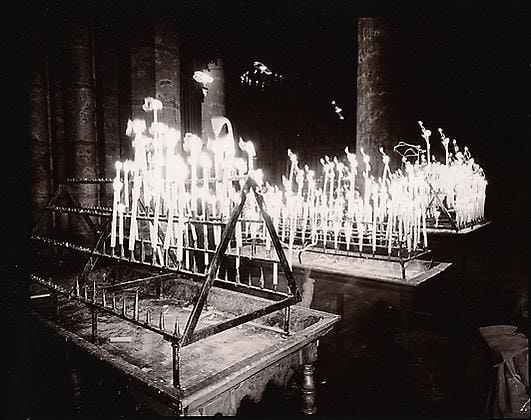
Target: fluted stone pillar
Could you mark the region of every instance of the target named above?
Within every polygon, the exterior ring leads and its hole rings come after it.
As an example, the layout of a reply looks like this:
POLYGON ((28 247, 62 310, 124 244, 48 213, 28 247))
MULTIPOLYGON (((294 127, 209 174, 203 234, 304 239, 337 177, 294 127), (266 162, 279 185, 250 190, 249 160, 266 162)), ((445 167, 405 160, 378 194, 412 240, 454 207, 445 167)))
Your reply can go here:
POLYGON ((392 28, 390 22, 384 18, 358 18, 358 54, 357 77, 357 111, 356 134, 356 150, 357 156, 361 156, 360 151, 361 146, 370 156, 371 173, 377 177, 382 175, 383 165, 379 149, 382 145, 391 159, 392 168, 398 167, 399 161, 392 149, 398 141, 396 137, 396 124, 393 113, 393 96, 391 80, 391 70, 392 53, 391 48, 392 28))
MULTIPOLYGON (((45 45, 41 40, 33 39, 31 45, 30 53, 31 67, 29 86, 29 132, 30 136, 32 203, 32 225, 35 224, 52 195, 51 162, 51 145, 49 119, 50 115, 49 104, 49 94, 47 72, 47 58, 45 45)), ((49 235, 51 231, 51 217, 49 212, 45 211, 40 220, 36 233, 49 235)))
MULTIPOLYGON (((92 23, 85 21, 79 20, 72 22, 66 33, 64 64, 64 84, 65 134, 67 161, 66 170, 67 177, 84 178, 95 178, 98 174, 98 148, 96 131, 94 78, 93 35, 92 23)), ((73 194, 82 206, 93 206, 98 205, 98 185, 92 184, 78 184, 72 186, 73 194)), ((85 222, 78 217, 75 223, 71 223, 71 234, 74 240, 79 240, 90 245, 94 238, 85 222)))
POLYGON ((211 117, 226 116, 225 95, 225 80, 223 62, 220 58, 213 62, 209 63, 205 72, 214 79, 208 86, 208 92, 202 103, 202 132, 203 138, 208 138, 213 136, 211 128, 211 117))

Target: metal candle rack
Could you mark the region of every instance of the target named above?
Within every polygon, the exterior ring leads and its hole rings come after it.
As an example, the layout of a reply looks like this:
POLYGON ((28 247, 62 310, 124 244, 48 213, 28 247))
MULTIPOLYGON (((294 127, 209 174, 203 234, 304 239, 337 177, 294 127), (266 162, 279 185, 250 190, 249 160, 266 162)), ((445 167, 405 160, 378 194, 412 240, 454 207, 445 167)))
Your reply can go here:
POLYGON ((445 232, 452 231, 450 232, 459 233, 468 230, 486 223, 486 219, 472 220, 458 225, 457 220, 456 211, 453 209, 449 209, 440 196, 440 192, 436 191, 430 180, 426 179, 426 181, 430 189, 431 195, 431 199, 428 208, 436 207, 436 208, 440 209, 440 214, 438 218, 436 218, 432 215, 427 215, 426 220, 426 224, 427 228, 430 233, 445 232))
MULTIPOLYGON (((44 210, 77 214, 84 219, 97 239, 94 248, 33 234, 32 240, 47 245, 69 249, 90 255, 74 286, 70 289, 61 286, 44 277, 32 274, 30 278, 33 282, 47 288, 57 307, 57 298, 59 294, 71 300, 82 303, 88 307, 92 314, 92 337, 96 342, 98 330, 98 313, 106 313, 155 333, 171 343, 173 351, 173 385, 180 390, 179 357, 180 349, 197 341, 277 311, 284 310, 284 334, 289 335, 290 313, 290 306, 300 301, 301 297, 280 240, 275 231, 273 223, 265 208, 264 200, 255 181, 251 178, 247 178, 241 189, 241 201, 233 210, 228 221, 196 220, 187 221, 188 226, 199 224, 218 226, 222 229, 221 237, 214 250, 204 248, 199 248, 197 244, 186 244, 183 251, 208 253, 210 257, 204 272, 199 272, 196 264, 190 267, 176 261, 175 246, 170 246, 162 259, 154 257, 160 250, 160 246, 153 246, 149 241, 141 240, 133 252, 126 251, 123 247, 118 251, 106 245, 109 237, 111 209, 103 207, 82 208, 72 196, 69 189, 69 184, 78 183, 108 183, 109 179, 69 179, 65 184, 60 184, 56 192, 44 210), (157 268, 162 274, 119 284, 113 286, 140 284, 175 273, 199 279, 202 283, 198 297, 193 305, 192 311, 182 331, 177 321, 172 333, 165 330, 164 313, 160 314, 158 326, 153 324, 150 312, 143 321, 139 319, 139 300, 137 292, 132 316, 126 312, 124 303, 120 312, 114 299, 109 303, 104 287, 100 295, 95 281, 91 286, 86 284, 87 276, 93 269, 99 258, 105 258, 116 262, 157 268), (227 252, 230 243, 234 241, 233 236, 248 195, 252 190, 253 194, 277 255, 278 263, 285 275, 287 286, 287 292, 266 288, 262 281, 259 287, 237 281, 222 280, 217 277, 222 260, 227 257, 246 258, 238 253, 227 252), (272 302, 261 308, 216 324, 197 329, 199 318, 204 308, 211 288, 215 281, 249 293, 269 298, 272 302), (71 207, 56 204, 63 195, 71 207), (90 217, 104 217, 104 222, 98 225, 90 217)), ((154 216, 145 210, 136 219, 153 220, 154 216)), ((40 218, 34 227, 34 233, 39 222, 40 218)))

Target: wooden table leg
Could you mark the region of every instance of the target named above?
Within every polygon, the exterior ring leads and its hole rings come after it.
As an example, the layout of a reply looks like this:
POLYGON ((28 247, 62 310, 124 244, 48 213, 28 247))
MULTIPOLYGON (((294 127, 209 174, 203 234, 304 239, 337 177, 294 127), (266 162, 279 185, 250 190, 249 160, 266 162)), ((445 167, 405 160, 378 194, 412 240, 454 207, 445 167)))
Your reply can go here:
POLYGON ((82 378, 80 373, 77 369, 72 367, 70 370, 71 380, 71 394, 73 405, 74 412, 78 415, 84 415, 84 405, 82 393, 82 378))
POLYGON ((308 364, 304 364, 303 368, 302 379, 302 385, 301 389, 302 393, 303 405, 302 412, 307 415, 311 415, 316 413, 316 390, 314 376, 314 366, 312 362, 308 364))

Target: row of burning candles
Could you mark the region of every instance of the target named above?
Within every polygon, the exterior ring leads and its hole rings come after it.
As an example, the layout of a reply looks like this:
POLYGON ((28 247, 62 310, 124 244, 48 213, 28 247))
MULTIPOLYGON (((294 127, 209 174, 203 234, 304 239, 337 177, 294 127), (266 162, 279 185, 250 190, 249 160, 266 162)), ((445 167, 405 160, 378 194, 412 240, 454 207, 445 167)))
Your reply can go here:
MULTIPOLYGON (((124 248, 120 246, 120 251, 117 255, 116 249, 110 248, 110 254, 104 243, 101 250, 95 251, 93 255, 106 255, 116 259, 154 267, 164 268, 190 274, 201 274, 206 275, 209 265, 209 255, 214 253, 207 235, 203 235, 202 241, 198 240, 197 224, 191 223, 189 230, 193 239, 190 241, 188 234, 184 235, 184 245, 182 250, 184 257, 182 261, 176 261, 173 257, 177 256, 177 246, 171 246, 162 253, 160 247, 154 247, 150 241, 140 240, 134 250, 127 255, 124 248), (203 261, 198 261, 198 254, 203 254, 203 261)), ((264 264, 271 264, 271 282, 273 290, 276 291, 279 284, 279 261, 266 256, 258 256, 251 245, 247 254, 242 253, 242 248, 236 244, 236 249, 228 249, 227 254, 233 261, 234 277, 229 272, 229 266, 225 267, 224 274, 219 266, 215 277, 219 281, 242 283, 240 272, 242 260, 260 262, 259 286, 254 286, 251 272, 248 273, 247 286, 261 289, 265 288, 264 264)), ((73 249, 84 252, 92 252, 91 248, 76 244, 45 237, 34 235, 31 239, 50 245, 73 249)), ((216 248, 221 238, 221 227, 214 224, 214 243, 216 248)))
MULTIPOLYGON (((443 165, 430 157, 430 132, 420 123, 427 146, 426 157, 412 163, 405 161, 403 170, 391 171, 389 167, 389 156, 380 148, 384 171, 378 179, 371 175, 370 158, 361 148, 363 195, 356 190, 356 178, 358 174, 358 160, 355 154, 345 149, 347 164, 336 157, 321 159, 323 175, 316 177, 315 172, 306 165, 299 169, 297 155, 289 150, 290 167, 288 176, 283 178, 283 189, 263 182, 262 171, 254 168, 255 151, 252 142, 240 140, 238 145, 247 156, 247 161, 236 157, 236 148, 230 121, 221 117, 212 121, 216 139, 208 142, 206 152, 201 138, 189 133, 185 135, 182 148, 187 154, 186 159, 176 150, 181 137, 177 131, 157 121, 157 111, 163 108, 160 101, 148 98, 144 106, 145 110, 154 114, 149 136, 145 135, 146 125, 144 120, 129 121, 127 134, 133 137, 134 161, 116 162, 116 176, 113 183, 114 193, 111 236, 111 247, 116 247, 116 237, 121 245, 124 239, 124 216, 129 217, 129 250, 133 250, 136 240, 140 239, 137 222, 138 206, 140 198, 153 213, 153 221, 150 226, 150 240, 155 247, 159 245, 160 216, 165 215, 177 224, 167 223, 162 246, 166 249, 176 241, 181 261, 186 219, 190 217, 203 220, 225 220, 240 199, 238 187, 243 185, 245 175, 251 175, 260 186, 276 229, 279 230, 291 253, 295 245, 296 232, 301 230, 301 244, 307 239, 316 246, 320 235, 325 247, 329 231, 334 234, 336 247, 338 235, 341 230, 348 249, 355 232, 358 236, 359 252, 366 246, 363 235, 370 235, 372 252, 376 252, 377 240, 383 231, 389 255, 393 246, 407 247, 408 252, 427 245, 426 218, 429 213, 438 217, 438 210, 433 208, 433 190, 444 195, 447 201, 456 212, 458 222, 470 222, 483 217, 486 181, 480 167, 473 160, 465 147, 465 153, 460 153, 454 139, 455 154, 451 155, 448 150, 449 139, 440 131, 446 159, 443 165), (225 125, 227 129, 227 135, 219 135, 225 125)), ((245 207, 245 219, 258 218, 258 208, 251 198, 245 207)), ((241 244, 241 228, 238 222, 236 229, 237 244, 241 244)), ((265 233, 266 246, 270 246, 270 237, 265 233)), ((258 227, 254 227, 251 237, 257 236, 258 227)))

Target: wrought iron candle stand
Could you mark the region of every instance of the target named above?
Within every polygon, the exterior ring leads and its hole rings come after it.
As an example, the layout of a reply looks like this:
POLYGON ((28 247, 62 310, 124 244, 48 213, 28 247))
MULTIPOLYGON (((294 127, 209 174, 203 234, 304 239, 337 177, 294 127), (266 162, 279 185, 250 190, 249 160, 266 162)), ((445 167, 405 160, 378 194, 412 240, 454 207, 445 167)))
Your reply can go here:
MULTIPOLYGON (((334 256, 338 256, 364 260, 376 260, 399 263, 401 270, 402 280, 406 280, 406 265, 413 260, 425 258, 430 256, 431 250, 419 243, 410 246, 409 251, 405 242, 400 240, 397 232, 392 233, 390 239, 386 233, 387 229, 387 222, 377 222, 376 231, 373 235, 374 222, 351 222, 351 233, 348 239, 343 226, 334 231, 334 220, 318 220, 319 227, 315 233, 301 218, 294 225, 279 223, 278 228, 278 235, 286 241, 290 236, 291 230, 294 230, 293 239, 293 253, 301 265, 302 263, 301 257, 306 252, 312 252, 334 256), (357 225, 363 225, 361 235, 357 225), (323 224, 327 229, 322 229, 323 224)), ((263 238, 258 244, 254 244, 255 248, 264 246, 263 238)), ((284 248, 289 247, 284 241, 284 248)), ((271 254, 267 251, 266 256, 271 254)))
MULTIPOLYGON (((280 310, 284 310, 284 333, 289 336, 290 306, 300 301, 301 297, 283 248, 272 221, 266 210, 263 198, 255 181, 248 177, 241 189, 241 201, 233 210, 230 218, 226 221, 192 219, 186 220, 187 230, 194 225, 215 226, 223 230, 215 250, 199 247, 197 243, 186 245, 182 251, 192 253, 208 253, 210 262, 205 265, 205 272, 200 272, 196 264, 191 267, 178 261, 176 245, 169 246, 160 259, 160 246, 153 246, 148 240, 140 240, 132 253, 122 247, 119 252, 106 244, 109 238, 111 209, 103 207, 83 208, 71 195, 69 185, 75 183, 107 183, 113 181, 106 179, 70 179, 60 186, 44 210, 76 214, 83 218, 96 238, 96 244, 92 248, 85 245, 76 244, 34 234, 31 240, 45 245, 70 249, 89 256, 73 287, 69 288, 63 287, 42 276, 32 274, 30 278, 34 283, 45 287, 56 303, 58 294, 70 300, 84 304, 91 312, 92 338, 96 341, 98 333, 98 314, 105 313, 155 333, 171 343, 173 362, 173 384, 180 392, 179 353, 181 348, 202 339, 280 310), (91 285, 87 285, 88 274, 93 270, 99 258, 104 258, 117 263, 156 268, 160 274, 113 285, 112 287, 125 287, 144 284, 177 274, 194 278, 201 282, 201 288, 188 319, 182 331, 177 320, 172 333, 166 331, 164 315, 161 311, 158 326, 153 324, 150 310, 143 321, 139 317, 139 296, 136 292, 133 316, 125 311, 125 300, 119 312, 114 298, 109 302, 104 289, 98 297, 96 281, 91 285), (287 291, 266 288, 262 282, 259 287, 242 282, 218 279, 219 266, 226 257, 248 258, 237 252, 227 252, 230 244, 235 242, 234 234, 248 195, 252 190, 265 226, 277 255, 278 263, 286 277, 287 291), (206 304, 209 293, 215 282, 231 286, 238 290, 268 298, 272 303, 222 322, 197 329, 199 318, 206 304), (64 197, 71 206, 58 205, 59 198, 64 197), (95 222, 91 217, 103 218, 101 225, 95 222)), ((154 216, 143 208, 136 219, 152 223, 154 216)), ((161 216, 160 221, 169 221, 161 216)))

